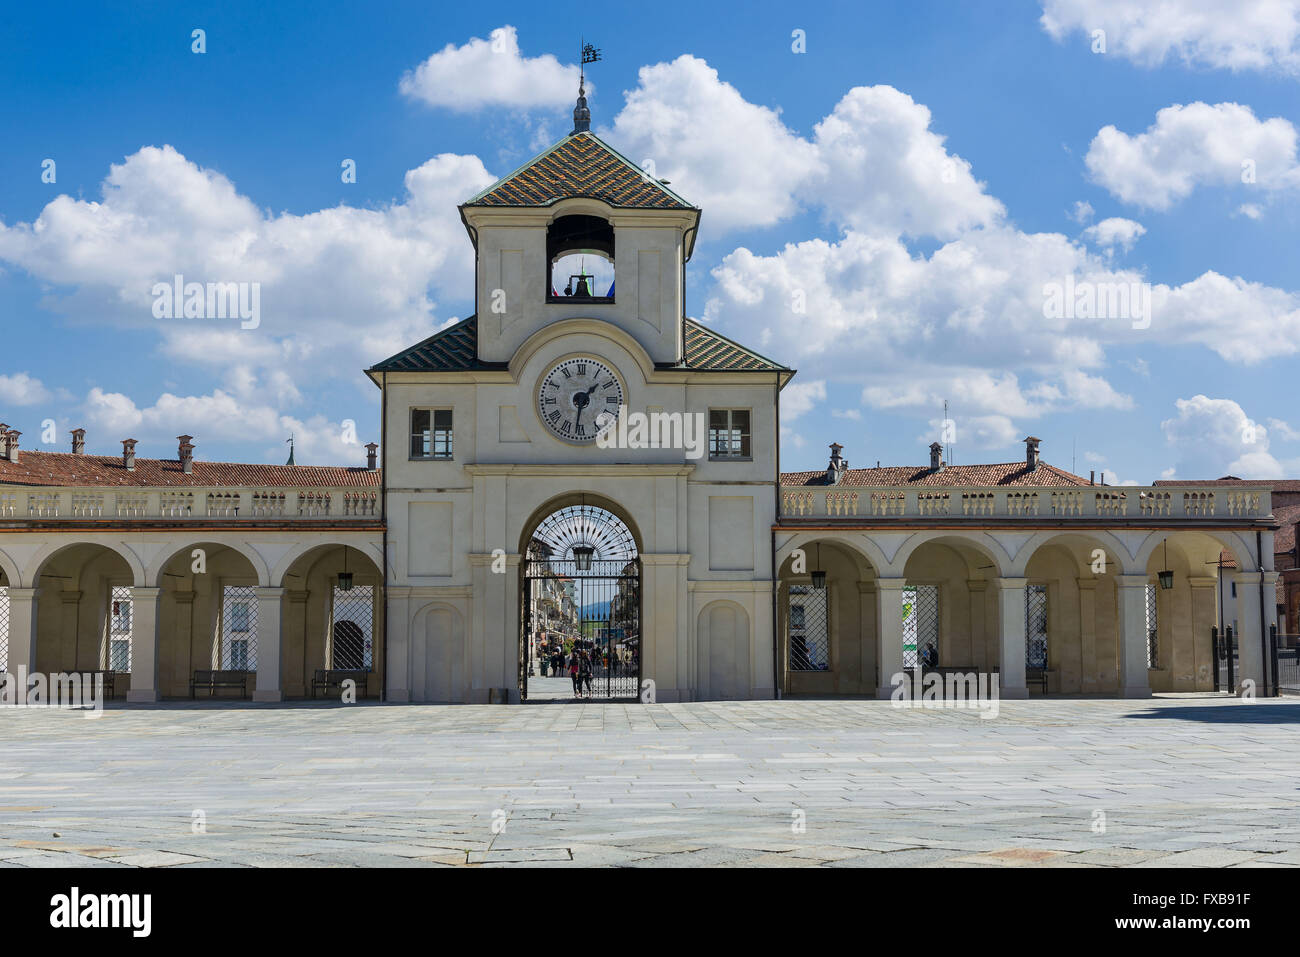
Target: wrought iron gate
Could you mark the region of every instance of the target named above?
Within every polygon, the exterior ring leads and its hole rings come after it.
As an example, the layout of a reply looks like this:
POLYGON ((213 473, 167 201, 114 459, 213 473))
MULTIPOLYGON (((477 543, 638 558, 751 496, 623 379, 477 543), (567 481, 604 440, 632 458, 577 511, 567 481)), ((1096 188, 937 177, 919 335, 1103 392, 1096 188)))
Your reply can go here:
POLYGON ((552 677, 570 686, 548 684, 557 697, 589 697, 595 699, 634 699, 639 696, 641 667, 640 561, 590 561, 583 569, 574 559, 527 561, 525 572, 524 636, 521 642, 520 697, 527 701, 530 677, 552 677), (579 685, 571 696, 567 692, 572 688, 571 665, 577 657, 579 685))
POLYGON ((562 508, 543 519, 530 539, 522 569, 519 659, 520 700, 545 700, 599 699, 639 699, 642 655, 641 565, 634 539, 626 524, 606 509, 584 504, 562 508), (570 673, 576 663, 578 678, 576 685, 570 673))

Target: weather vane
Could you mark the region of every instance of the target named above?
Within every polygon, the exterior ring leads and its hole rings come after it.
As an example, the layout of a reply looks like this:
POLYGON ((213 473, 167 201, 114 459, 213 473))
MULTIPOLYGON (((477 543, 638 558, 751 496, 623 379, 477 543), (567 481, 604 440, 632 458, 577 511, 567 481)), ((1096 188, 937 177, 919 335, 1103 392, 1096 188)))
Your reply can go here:
POLYGON ((600 50, 584 40, 580 40, 581 44, 581 64, 580 68, 581 78, 585 80, 585 65, 597 62, 602 59, 600 50))

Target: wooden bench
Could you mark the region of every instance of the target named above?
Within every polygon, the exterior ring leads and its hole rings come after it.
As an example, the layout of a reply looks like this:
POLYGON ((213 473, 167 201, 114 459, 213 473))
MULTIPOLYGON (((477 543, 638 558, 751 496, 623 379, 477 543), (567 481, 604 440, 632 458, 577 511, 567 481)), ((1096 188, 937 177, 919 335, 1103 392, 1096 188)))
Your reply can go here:
POLYGON ((95 681, 96 676, 102 676, 103 686, 103 694, 105 699, 114 697, 115 691, 115 680, 117 672, 109 670, 97 670, 89 673, 92 683, 95 681))
POLYGON ((1038 684, 1043 695, 1048 694, 1048 676, 1054 673, 1051 669, 1026 667, 1026 687, 1034 684, 1038 684))
POLYGON ((244 698, 248 698, 248 679, 252 672, 240 670, 195 670, 190 683, 190 699, 195 699, 197 689, 206 689, 211 697, 219 689, 238 689, 244 698))
POLYGON ((358 697, 365 696, 369 672, 360 670, 335 670, 317 669, 312 682, 312 698, 316 698, 318 690, 328 692, 331 688, 341 690, 343 682, 350 680, 355 682, 358 697))

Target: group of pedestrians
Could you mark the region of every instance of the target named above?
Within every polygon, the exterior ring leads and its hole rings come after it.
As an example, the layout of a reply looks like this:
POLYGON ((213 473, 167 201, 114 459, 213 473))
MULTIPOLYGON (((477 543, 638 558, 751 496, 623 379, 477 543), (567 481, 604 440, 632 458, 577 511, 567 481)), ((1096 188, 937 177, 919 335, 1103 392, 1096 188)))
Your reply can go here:
POLYGON ((594 651, 578 647, 566 652, 561 644, 550 647, 542 646, 539 654, 541 674, 544 678, 549 672, 551 676, 558 677, 566 673, 571 678, 575 697, 590 697, 592 693, 593 676, 598 663, 608 663, 594 651))

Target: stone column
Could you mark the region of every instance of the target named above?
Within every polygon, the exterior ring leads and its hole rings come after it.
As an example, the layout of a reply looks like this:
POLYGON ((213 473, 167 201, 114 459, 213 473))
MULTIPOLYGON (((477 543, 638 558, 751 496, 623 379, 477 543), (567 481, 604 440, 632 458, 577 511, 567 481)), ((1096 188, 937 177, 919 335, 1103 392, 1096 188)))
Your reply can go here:
POLYGON ((130 687, 127 697, 128 702, 149 703, 158 701, 159 638, 158 615, 163 589, 156 587, 133 587, 132 592, 131 673, 130 687))
POLYGON ((999 637, 1000 697, 1010 699, 1021 699, 1029 697, 1026 682, 1026 578, 996 578, 994 583, 998 591, 999 625, 999 637))
POLYGON ((1142 575, 1121 575, 1116 577, 1120 650, 1120 696, 1126 698, 1144 698, 1150 696, 1146 618, 1146 587, 1150 583, 1147 577, 1142 575))
POLYGON ((861 693, 869 693, 881 683, 877 675, 877 657, 878 643, 875 638, 877 621, 875 608, 878 600, 876 581, 858 582, 859 602, 859 635, 860 657, 859 686, 861 693))
POLYGON ((176 605, 175 626, 176 632, 173 638, 173 645, 177 650, 172 678, 176 688, 188 689, 188 681, 194 669, 193 624, 193 605, 196 593, 192 590, 171 592, 171 597, 176 605))
POLYGON ((281 688, 286 695, 308 696, 313 675, 309 673, 307 662, 307 605, 311 592, 307 589, 286 589, 282 606, 281 632, 283 636, 282 641, 281 659, 282 663, 281 688), (292 668, 288 665, 291 660, 294 664, 292 668))
MULTIPOLYGON (((1271 626, 1278 626, 1278 620, 1276 594, 1277 583, 1280 576, 1277 571, 1263 571, 1262 576, 1263 581, 1264 621, 1265 635, 1270 635, 1271 626)), ((1272 672, 1272 661, 1271 646, 1269 646, 1269 655, 1265 662, 1265 666, 1269 679, 1270 695, 1277 682, 1277 675, 1272 672)))
POLYGON ((901 590, 908 584, 906 578, 876 578, 876 591, 877 659, 879 663, 877 697, 881 699, 890 699, 894 691, 893 676, 903 672, 903 619, 901 590))
POLYGON ((79 639, 79 608, 83 592, 79 590, 64 590, 59 595, 62 604, 59 628, 59 637, 60 649, 56 660, 59 665, 52 670, 59 671, 81 671, 79 639))
POLYGON ((972 579, 967 581, 969 600, 969 617, 970 623, 969 646, 967 657, 955 664, 969 664, 978 672, 985 672, 989 670, 989 664, 986 659, 986 645, 985 602, 987 598, 988 579, 972 579))
POLYGON ((286 589, 279 587, 258 587, 254 589, 257 600, 257 674, 253 700, 261 702, 278 702, 283 700, 281 681, 282 657, 282 600, 286 589))
POLYGON ((8 591, 9 599, 9 627, 7 661, 7 671, 15 675, 20 666, 26 668, 29 674, 35 669, 37 636, 37 600, 40 594, 40 588, 22 588, 10 587, 8 591))
MULTIPOLYGON (((387 608, 389 635, 388 659, 385 663, 388 676, 387 700, 391 702, 406 703, 411 701, 413 682, 411 664, 411 587, 390 585, 387 590, 387 608)), ((452 692, 458 694, 464 689, 454 688, 452 692)))
POLYGON ((1099 581, 1093 577, 1080 577, 1076 579, 1079 596, 1079 613, 1081 660, 1081 692, 1085 694, 1096 694, 1099 689, 1096 641, 1096 591, 1099 581))
POLYGON ((1244 679, 1254 680, 1254 694, 1264 696, 1266 683, 1271 687, 1272 681, 1268 674, 1271 663, 1271 653, 1266 657, 1266 647, 1260 635, 1267 636, 1269 625, 1277 623, 1275 591, 1278 572, 1240 572, 1233 577, 1236 584, 1239 658, 1238 689, 1239 693, 1244 679), (1261 599, 1264 619, 1261 631, 1261 599))
MULTIPOLYGON (((1180 642, 1187 642, 1189 649, 1188 656, 1192 669, 1192 680, 1185 690, 1213 691, 1214 670, 1217 666, 1213 646, 1211 629, 1217 626, 1216 588, 1218 580, 1213 576, 1194 576, 1189 579, 1191 598, 1191 610, 1188 625, 1190 633, 1184 636, 1175 633, 1170 635, 1176 648, 1180 642)), ((1175 690, 1181 690, 1175 678, 1175 690)))

